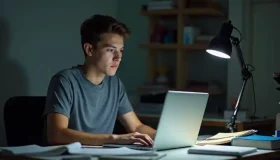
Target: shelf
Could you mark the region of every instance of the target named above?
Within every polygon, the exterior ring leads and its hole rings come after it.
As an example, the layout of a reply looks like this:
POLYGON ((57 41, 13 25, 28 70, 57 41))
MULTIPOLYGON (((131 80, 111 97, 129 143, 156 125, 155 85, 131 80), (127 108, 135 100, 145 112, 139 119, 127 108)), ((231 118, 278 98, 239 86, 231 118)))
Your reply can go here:
POLYGON ((155 15, 161 16, 159 15, 163 16, 174 15, 180 14, 194 16, 214 16, 221 17, 225 15, 220 11, 216 9, 208 8, 186 8, 181 11, 177 9, 158 10, 147 10, 141 11, 141 15, 148 16, 157 16, 155 15))
POLYGON ((189 45, 182 45, 181 48, 187 50, 206 50, 208 48, 208 44, 191 44, 189 45))
POLYGON ((186 9, 181 12, 184 12, 182 13, 186 15, 199 16, 214 16, 221 17, 225 15, 220 11, 216 9, 208 8, 195 8, 193 9, 186 9))
POLYGON ((165 15, 177 15, 179 13, 177 9, 167 9, 169 10, 163 9, 165 10, 145 10, 141 11, 141 15, 147 16, 160 15, 164 16, 165 15))
POLYGON ((157 50, 173 50, 177 49, 190 50, 206 50, 208 46, 208 44, 189 44, 185 45, 171 44, 154 44, 150 43, 152 44, 141 44, 140 46, 141 48, 157 50))
MULTIPOLYGON (((201 20, 206 20, 209 18, 217 18, 223 20, 226 15, 220 9, 216 8, 212 8, 211 6, 219 6, 218 2, 212 5, 213 4, 203 4, 207 7, 189 8, 185 8, 185 0, 177 0, 177 8, 170 9, 152 10, 141 10, 140 13, 142 16, 146 16, 148 19, 148 30, 147 35, 150 36, 153 34, 155 27, 160 23, 160 19, 171 18, 176 20, 176 30, 177 32, 175 37, 177 41, 172 44, 164 44, 153 42, 147 42, 139 45, 139 49, 140 48, 148 50, 147 65, 147 82, 152 83, 155 81, 156 77, 155 67, 157 67, 157 60, 158 56, 157 52, 162 51, 170 51, 176 56, 175 63, 176 64, 175 69, 174 82, 173 86, 175 90, 185 90, 189 84, 189 78, 187 73, 188 67, 186 59, 188 58, 188 54, 205 52, 208 47, 210 41, 208 42, 195 41, 194 44, 184 44, 184 27, 191 24, 189 20, 192 18, 204 18, 201 20)), ((217 92, 208 90, 206 88, 201 90, 213 94, 220 94, 217 92)))
MULTIPOLYGON (((138 92, 141 94, 160 94, 165 93, 169 90, 182 91, 177 89, 175 88, 158 87, 151 88, 147 87, 146 87, 140 86, 142 87, 138 87, 138 92)), ((183 89, 183 90, 184 91, 193 92, 200 92, 209 93, 211 95, 220 95, 226 92, 222 90, 210 90, 207 88, 186 88, 188 89, 183 89)))
POLYGON ((171 50, 176 49, 178 48, 178 45, 176 44, 141 44, 140 47, 142 48, 149 49, 164 50, 173 49, 171 50))

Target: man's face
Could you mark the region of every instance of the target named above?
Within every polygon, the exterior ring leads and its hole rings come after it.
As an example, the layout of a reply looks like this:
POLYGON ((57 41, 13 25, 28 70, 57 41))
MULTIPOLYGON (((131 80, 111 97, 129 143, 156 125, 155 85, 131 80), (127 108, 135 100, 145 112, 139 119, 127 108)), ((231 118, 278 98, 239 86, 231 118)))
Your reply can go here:
POLYGON ((119 66, 121 61, 124 44, 124 38, 121 36, 117 34, 111 33, 106 33, 100 36, 100 40, 97 44, 96 48, 92 48, 92 56, 88 56, 90 63, 94 65, 100 73, 104 74, 108 76, 114 76, 119 66))

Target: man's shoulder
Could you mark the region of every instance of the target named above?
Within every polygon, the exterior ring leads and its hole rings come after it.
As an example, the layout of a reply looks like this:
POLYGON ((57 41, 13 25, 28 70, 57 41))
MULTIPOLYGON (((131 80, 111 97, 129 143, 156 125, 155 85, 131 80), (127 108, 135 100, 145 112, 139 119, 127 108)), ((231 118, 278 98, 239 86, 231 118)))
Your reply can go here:
POLYGON ((78 68, 76 67, 70 67, 72 68, 67 68, 59 71, 54 74, 53 77, 53 78, 60 79, 65 79, 70 80, 74 77, 76 76, 78 68))

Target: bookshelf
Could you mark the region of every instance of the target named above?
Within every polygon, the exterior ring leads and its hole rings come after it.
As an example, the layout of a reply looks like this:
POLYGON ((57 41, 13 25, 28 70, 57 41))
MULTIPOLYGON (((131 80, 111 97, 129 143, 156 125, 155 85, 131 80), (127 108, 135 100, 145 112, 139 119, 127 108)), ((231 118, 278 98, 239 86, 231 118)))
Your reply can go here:
POLYGON ((155 44, 149 43, 151 44, 140 44, 140 47, 143 48, 153 50, 174 50, 178 49, 187 50, 204 50, 208 48, 207 44, 196 44, 184 45, 180 44, 182 45, 176 44, 155 44))
MULTIPOLYGON (((210 16, 221 17, 225 15, 221 12, 215 9, 209 8, 179 8, 177 9, 173 9, 155 10, 149 10, 141 11, 141 15, 146 16, 164 16, 173 15, 175 16, 180 14, 190 16, 210 16)), ((179 1, 181 0, 177 0, 179 1)))
POLYGON ((208 7, 196 8, 185 8, 185 0, 177 0, 176 2, 178 7, 174 9, 150 10, 144 10, 140 11, 140 15, 148 17, 149 30, 148 35, 152 35, 154 28, 159 21, 163 17, 170 17, 176 20, 176 43, 168 44, 148 42, 144 44, 140 44, 139 47, 143 49, 148 49, 148 56, 147 63, 148 67, 147 74, 147 79, 149 83, 154 83, 156 76, 155 67, 157 66, 156 62, 159 51, 174 51, 176 58, 175 88, 173 89, 180 90, 186 90, 188 83, 187 66, 186 61, 189 54, 196 53, 193 51, 203 51, 207 48, 208 44, 201 43, 197 44, 184 44, 184 31, 185 23, 189 18, 210 17, 216 17, 223 18, 224 14, 220 10, 213 8, 208 7))

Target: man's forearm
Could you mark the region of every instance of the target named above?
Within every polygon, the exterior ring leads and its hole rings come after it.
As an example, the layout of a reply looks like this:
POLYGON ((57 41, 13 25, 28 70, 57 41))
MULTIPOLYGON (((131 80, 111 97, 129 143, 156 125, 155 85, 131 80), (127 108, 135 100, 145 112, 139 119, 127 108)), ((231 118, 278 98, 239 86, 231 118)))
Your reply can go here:
POLYGON ((137 132, 147 134, 153 139, 155 138, 156 130, 146 125, 143 124, 139 126, 139 128, 138 126, 136 130, 137 132))
POLYGON ((102 145, 106 143, 112 143, 114 140, 114 135, 110 134, 94 134, 78 131, 71 129, 65 128, 67 129, 60 129, 62 130, 55 132, 49 134, 52 134, 48 136, 48 140, 50 144, 54 145, 61 144, 67 144, 75 142, 80 142, 85 145, 102 145))

